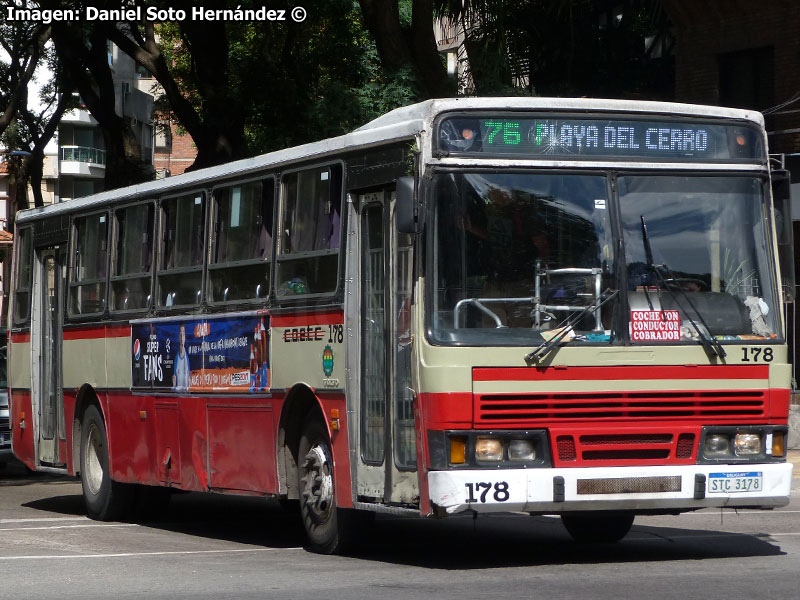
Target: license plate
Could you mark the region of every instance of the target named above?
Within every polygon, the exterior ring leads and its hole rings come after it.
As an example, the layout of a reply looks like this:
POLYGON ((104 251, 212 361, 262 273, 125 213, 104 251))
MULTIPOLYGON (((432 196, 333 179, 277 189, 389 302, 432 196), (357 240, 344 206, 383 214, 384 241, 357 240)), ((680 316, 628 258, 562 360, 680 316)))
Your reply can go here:
POLYGON ((751 492, 758 492, 762 490, 763 486, 763 472, 732 472, 728 473, 710 473, 709 478, 708 493, 728 493, 751 492))

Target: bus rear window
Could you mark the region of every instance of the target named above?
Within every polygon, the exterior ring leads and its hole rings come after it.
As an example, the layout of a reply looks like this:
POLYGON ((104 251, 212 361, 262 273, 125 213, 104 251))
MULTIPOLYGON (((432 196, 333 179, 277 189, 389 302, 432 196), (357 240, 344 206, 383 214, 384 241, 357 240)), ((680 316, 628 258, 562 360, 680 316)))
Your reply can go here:
POLYGON ((19 238, 16 244, 18 250, 15 288, 14 307, 14 319, 15 323, 25 323, 29 318, 30 314, 32 263, 32 230, 29 228, 19 230, 19 238))
POLYGON ((108 214, 104 212, 84 217, 75 218, 73 228, 74 241, 72 266, 69 288, 69 315, 101 314, 105 310, 106 294, 106 281, 108 257, 108 214))

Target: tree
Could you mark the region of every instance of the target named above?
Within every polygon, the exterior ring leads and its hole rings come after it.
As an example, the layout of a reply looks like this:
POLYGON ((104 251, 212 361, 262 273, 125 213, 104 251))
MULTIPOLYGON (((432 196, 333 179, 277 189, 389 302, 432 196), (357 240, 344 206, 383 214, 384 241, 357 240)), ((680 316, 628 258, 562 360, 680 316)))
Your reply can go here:
MULTIPOLYGON (((28 94, 28 86, 43 54, 45 45, 51 36, 51 29, 49 25, 24 21, 16 21, 2 20, 0 24, 0 45, 5 53, 7 62, 0 61, 0 101, 3 105, 3 111, 0 117, 0 135, 12 123, 20 106, 26 105, 28 94)), ((11 0, 0 1, 0 10, 5 14, 8 6, 18 4, 11 0)))
MULTIPOLYGON (((171 112, 197 145, 198 153, 194 169, 347 132, 388 109, 416 100, 415 81, 404 73, 385 74, 380 68, 375 46, 362 24, 360 12, 354 0, 329 0, 314 6, 303 23, 227 20, 205 21, 188 19, 169 23, 122 23, 109 32, 109 38, 153 75, 160 85, 171 112)), ((203 4, 206 10, 269 8, 286 9, 285 1, 260 3, 216 1, 203 4)), ((189 11, 190 4, 168 4, 189 11)), ((150 0, 148 6, 167 6, 150 0)))
POLYGON ((659 0, 523 0, 513 3, 502 0, 436 0, 435 8, 438 13, 461 24, 465 37, 464 43, 476 94, 491 94, 515 92, 515 80, 527 79, 529 92, 541 95, 627 97, 645 96, 668 97, 671 78, 671 62, 667 59, 655 59, 650 52, 654 45, 645 43, 650 38, 663 39, 669 28, 659 0))
POLYGON ((107 189, 138 183, 152 178, 152 167, 141 158, 141 149, 129 121, 116 112, 117 93, 108 59, 108 26, 104 23, 89 23, 61 21, 53 24, 53 39, 61 67, 80 95, 81 99, 98 123, 104 138, 106 154, 105 185, 107 189))
MULTIPOLYGON (((182 126, 190 134, 198 149, 198 154, 193 168, 208 166, 247 156, 248 152, 244 129, 245 112, 242 105, 249 100, 238 95, 239 90, 231 86, 227 22, 219 20, 186 20, 175 24, 163 23, 158 30, 164 38, 173 44, 171 57, 163 52, 156 34, 156 23, 147 20, 143 23, 127 22, 106 29, 108 38, 150 72, 160 85, 172 111, 182 126), (173 73, 179 56, 184 56, 187 66, 181 79, 173 73)), ((149 2, 144 4, 159 6, 167 4, 189 10, 194 3, 169 3, 149 2)), ((205 8, 214 9, 221 8, 225 3, 219 0, 214 0, 205 4, 205 8)))
POLYGON ((433 28, 434 20, 434 0, 410 0, 411 15, 409 24, 401 18, 401 8, 407 8, 408 3, 397 0, 359 0, 365 24, 373 36, 382 65, 388 73, 393 74, 409 69, 413 72, 422 98, 449 97, 455 93, 454 81, 449 78, 437 46, 433 28))
MULTIPOLYGON (((44 147, 54 133, 41 124, 50 117, 46 108, 37 118, 29 107, 29 86, 39 65, 49 55, 46 46, 52 35, 52 28, 46 24, 20 20, 5 20, 0 23, 0 42, 5 60, 0 62, 0 100, 4 106, 0 119, 0 136, 8 154, 8 168, 11 192, 6 208, 7 222, 6 227, 13 232, 16 210, 28 207, 27 187, 31 172, 38 175, 38 189, 34 187, 34 198, 37 203, 41 202, 41 177, 44 147)), ((8 7, 15 2, 0 2, 0 9, 5 13, 8 7)))

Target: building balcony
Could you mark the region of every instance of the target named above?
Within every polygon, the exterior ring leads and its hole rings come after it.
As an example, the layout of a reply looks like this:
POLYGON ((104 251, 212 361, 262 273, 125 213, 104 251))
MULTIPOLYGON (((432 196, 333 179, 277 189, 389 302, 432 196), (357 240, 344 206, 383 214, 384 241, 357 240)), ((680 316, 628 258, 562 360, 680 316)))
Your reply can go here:
POLYGON ((75 108, 65 113, 61 120, 62 123, 66 123, 84 125, 98 125, 98 123, 85 108, 75 108))
POLYGON ((60 157, 60 173, 63 175, 76 175, 85 177, 100 178, 104 177, 105 169, 105 151, 101 149, 88 147, 76 146, 62 146, 60 157))

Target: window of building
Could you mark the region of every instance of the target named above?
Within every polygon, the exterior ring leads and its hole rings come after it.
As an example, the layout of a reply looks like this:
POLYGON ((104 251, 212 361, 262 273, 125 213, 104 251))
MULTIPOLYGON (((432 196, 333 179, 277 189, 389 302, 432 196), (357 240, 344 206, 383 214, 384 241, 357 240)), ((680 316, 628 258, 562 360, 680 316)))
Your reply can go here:
POLYGON ((277 297, 284 298, 299 295, 321 295, 336 292, 338 277, 340 232, 341 228, 342 172, 340 165, 330 165, 287 174, 283 178, 282 190, 281 235, 276 268, 277 297))
POLYGON ((17 267, 15 278, 14 319, 15 323, 23 323, 27 322, 30 316, 32 265, 33 254, 32 249, 32 230, 29 228, 19 230, 18 237, 16 244, 18 248, 17 267))
POLYGON ((719 85, 720 105, 737 108, 761 110, 774 105, 774 49, 770 47, 759 48, 721 54, 718 61, 719 69, 719 85))
POLYGON ((76 198, 84 197, 95 193, 95 186, 93 180, 73 180, 73 197, 76 198))
POLYGON ((68 309, 70 315, 81 315, 100 314, 105 310, 106 294, 106 281, 108 258, 108 214, 104 212, 82 217, 75 218, 73 225, 73 251, 70 276, 68 309))
POLYGON ((114 212, 116 235, 116 254, 111 273, 111 308, 115 311, 130 311, 150 308, 151 302, 151 289, 154 219, 155 208, 152 202, 125 207, 114 212))
POLYGON ((165 307, 197 305, 201 302, 203 255, 204 251, 205 193, 200 192, 162 201, 162 240, 158 278, 158 306, 165 307))
POLYGON ((216 189, 214 193, 216 207, 214 248, 208 270, 208 292, 210 303, 265 299, 268 293, 272 254, 274 191, 274 180, 268 179, 216 189))

